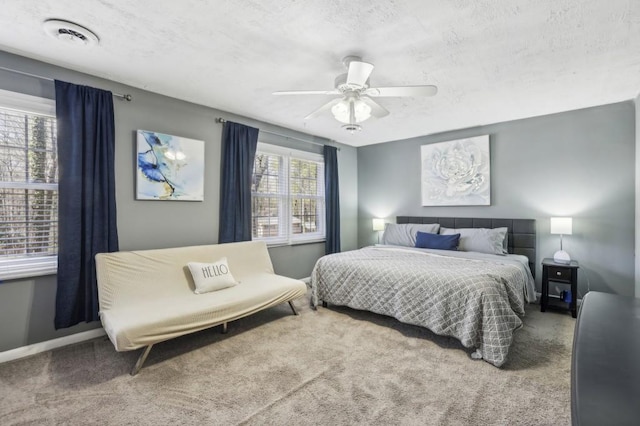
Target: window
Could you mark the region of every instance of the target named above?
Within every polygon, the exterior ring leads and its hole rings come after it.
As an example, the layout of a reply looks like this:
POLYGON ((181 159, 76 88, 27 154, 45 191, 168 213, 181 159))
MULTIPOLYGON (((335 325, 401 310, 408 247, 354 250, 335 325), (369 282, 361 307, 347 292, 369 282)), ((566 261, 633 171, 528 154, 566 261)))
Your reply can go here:
POLYGON ((57 261, 57 233, 58 177, 56 135, 56 123, 53 101, 6 91, 0 91, 0 279, 6 279, 55 273, 57 261))
POLYGON ((257 240, 264 240, 269 244, 291 244, 324 241, 325 235, 324 163, 321 155, 259 143, 254 164, 252 180, 252 239, 257 240))

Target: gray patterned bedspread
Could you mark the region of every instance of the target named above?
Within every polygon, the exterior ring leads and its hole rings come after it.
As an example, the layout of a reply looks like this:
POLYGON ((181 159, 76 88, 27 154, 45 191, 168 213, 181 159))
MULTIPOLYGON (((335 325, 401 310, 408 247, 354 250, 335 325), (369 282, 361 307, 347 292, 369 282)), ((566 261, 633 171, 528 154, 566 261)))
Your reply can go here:
POLYGON ((505 363, 514 332, 523 325, 519 315, 524 315, 525 293, 531 279, 529 270, 517 262, 501 262, 444 256, 411 250, 386 247, 367 247, 362 249, 324 256, 318 260, 311 277, 311 302, 314 307, 321 301, 390 316, 402 322, 426 327, 437 334, 456 337, 466 348, 474 348, 479 351, 483 359, 498 367, 505 363))

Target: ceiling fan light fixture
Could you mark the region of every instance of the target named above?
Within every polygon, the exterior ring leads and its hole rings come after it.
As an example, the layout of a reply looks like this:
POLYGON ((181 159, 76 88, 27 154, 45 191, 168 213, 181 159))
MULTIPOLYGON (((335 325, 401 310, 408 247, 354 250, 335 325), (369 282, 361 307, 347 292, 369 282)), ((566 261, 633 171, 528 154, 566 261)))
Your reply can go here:
POLYGON ((362 61, 359 56, 347 56, 342 60, 348 72, 339 75, 335 78, 333 90, 307 90, 277 91, 272 93, 276 95, 335 95, 340 96, 327 102, 306 116, 305 120, 313 118, 330 111, 335 119, 344 124, 342 128, 353 134, 363 128, 358 124, 367 120, 372 116, 378 119, 388 116, 390 112, 374 98, 381 97, 407 97, 432 96, 437 93, 437 87, 431 85, 409 86, 370 87, 370 76, 374 68, 373 64, 362 61))
POLYGON ((359 123, 365 121, 371 117, 371 107, 363 101, 359 99, 344 99, 336 104, 330 109, 335 119, 345 124, 359 123))
POLYGON ((362 128, 360 125, 356 124, 346 124, 342 126, 342 128, 352 134, 354 134, 354 133, 362 130, 362 128))

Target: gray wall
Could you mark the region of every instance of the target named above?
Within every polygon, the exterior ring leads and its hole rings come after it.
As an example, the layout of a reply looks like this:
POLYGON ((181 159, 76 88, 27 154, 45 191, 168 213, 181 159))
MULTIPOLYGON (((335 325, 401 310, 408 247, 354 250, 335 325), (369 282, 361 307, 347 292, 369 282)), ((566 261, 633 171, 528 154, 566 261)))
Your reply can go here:
MULTIPOLYGON (((359 148, 340 146, 339 159, 342 248, 348 250, 375 242, 376 237, 371 228, 371 217, 385 217, 391 222, 396 215, 515 217, 537 219, 539 258, 550 256, 558 249, 558 238, 549 234, 549 216, 570 215, 574 217, 574 234, 565 238, 565 249, 580 262, 580 290, 582 295, 588 289, 634 295, 635 124, 640 121, 631 102, 617 104, 359 148), (491 134, 492 203, 490 207, 450 207, 428 208, 420 206, 420 145, 480 134, 491 134)), ((133 95, 135 100, 130 103, 115 99, 118 222, 121 248, 125 250, 211 243, 217 242, 218 224, 221 126, 213 121, 219 116, 290 136, 286 138, 261 134, 262 141, 318 152, 319 147, 296 141, 295 137, 323 142, 310 136, 205 107, 162 96, 10 54, 0 51, 0 62, 4 66, 37 74, 133 95), (134 133, 138 128, 206 140, 206 182, 204 203, 134 201, 134 133)), ((84 324, 61 331, 53 330, 55 276, 0 282, 0 352, 100 326, 96 324, 84 324)), ((325 252, 322 243, 269 249, 276 272, 298 278, 308 276, 317 258, 325 252)), ((53 99, 53 83, 0 71, 0 88, 53 99)))
MULTIPOLYGON (((635 260, 635 297, 640 299, 640 261, 637 250, 640 246, 640 220, 640 197, 636 196, 635 205, 635 246, 636 250, 634 250, 635 260)), ((635 159, 635 165, 636 169, 635 176, 636 182, 635 180, 636 189, 640 187, 640 110, 639 106, 640 102, 640 94, 635 100, 634 104, 635 106, 635 119, 636 133, 635 146, 636 150, 635 159)))
POLYGON ((533 118, 358 148, 359 246, 375 243, 375 234, 371 229, 371 217, 382 217, 392 222, 397 215, 515 218, 532 218, 537 220, 538 244, 537 279, 539 288, 541 274, 540 263, 543 257, 551 257, 559 247, 559 236, 549 234, 549 216, 573 216, 573 235, 564 237, 564 248, 580 263, 579 278, 579 292, 582 297, 588 289, 633 296, 635 291, 634 275, 635 189, 635 111, 633 101, 533 118), (420 183, 420 145, 474 136, 490 133, 492 206, 478 207, 421 207, 420 183))
MULTIPOLYGON (((129 103, 114 97, 116 132, 115 158, 119 240, 121 250, 127 250, 216 243, 218 234, 221 131, 223 126, 214 122, 216 117, 222 117, 288 136, 289 138, 261 133, 260 140, 289 147, 321 153, 321 147, 294 140, 298 138, 324 143, 326 140, 198 105, 159 95, 0 51, 0 63, 6 67, 81 84, 85 84, 119 93, 132 93, 133 101, 129 103), (134 201, 135 164, 134 160, 135 132, 138 128, 205 140, 205 202, 134 201)), ((55 276, 6 281, 0 284, 0 351, 2 351, 59 337, 99 326, 99 324, 84 324, 64 330, 54 331, 53 324, 56 284, 55 276)), ((357 154, 355 148, 337 144, 340 149, 338 156, 340 177, 342 244, 346 250, 357 247, 357 154)), ((298 246, 271 248, 270 252, 276 273, 298 278, 308 277, 317 258, 324 254, 324 244, 307 244, 298 246)), ((0 70, 0 88, 50 98, 54 97, 53 83, 0 70)))

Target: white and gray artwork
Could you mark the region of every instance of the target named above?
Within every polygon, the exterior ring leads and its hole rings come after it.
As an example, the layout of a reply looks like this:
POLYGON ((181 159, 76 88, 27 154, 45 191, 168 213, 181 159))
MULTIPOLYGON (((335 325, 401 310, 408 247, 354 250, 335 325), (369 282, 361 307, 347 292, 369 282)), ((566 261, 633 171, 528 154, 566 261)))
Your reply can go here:
POLYGON ((475 137, 425 145, 421 146, 422 176, 422 206, 429 206, 490 205, 490 165, 489 134, 475 137))

